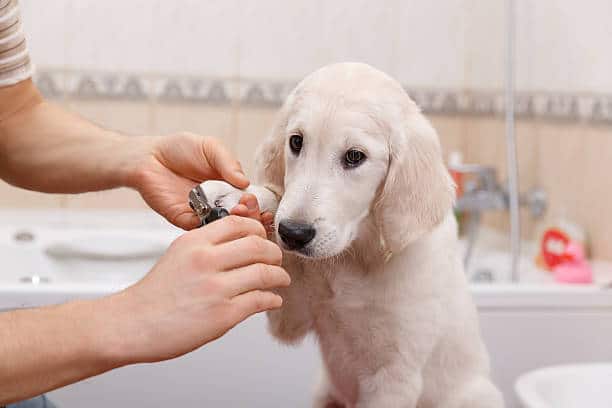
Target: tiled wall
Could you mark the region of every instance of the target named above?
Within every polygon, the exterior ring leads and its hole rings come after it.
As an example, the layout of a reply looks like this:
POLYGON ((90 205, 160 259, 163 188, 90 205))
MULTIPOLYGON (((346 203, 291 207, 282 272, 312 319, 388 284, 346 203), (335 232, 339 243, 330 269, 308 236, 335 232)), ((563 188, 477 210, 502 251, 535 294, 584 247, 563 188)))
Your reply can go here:
MULTIPOLYGON (((519 163, 519 182, 521 191, 525 192, 534 187, 541 187, 547 194, 548 208, 543 218, 533 219, 524 208, 521 215, 523 236, 528 239, 536 238, 544 226, 555 224, 561 219, 572 221, 583 228, 587 235, 592 256, 612 260, 612 242, 608 238, 612 232, 612 218, 609 214, 612 209, 612 192, 609 174, 612 169, 612 126, 608 124, 588 124, 565 121, 556 121, 536 119, 522 119, 516 123, 517 144, 519 163)), ((502 179, 506 178, 506 152, 504 144, 499 141, 505 125, 501 118, 462 119, 460 127, 462 136, 452 146, 463 152, 466 161, 495 166, 502 179)), ((503 230, 508 230, 509 218, 507 213, 501 212, 487 215, 486 222, 503 230)), ((442 134, 443 145, 449 146, 447 135, 442 134)), ((434 117, 434 124, 440 120, 434 117)))
MULTIPOLYGON (((28 41, 35 61, 41 66, 91 70, 158 73, 179 73, 186 75, 294 80, 331 61, 356 60, 370 63, 386 71, 411 87, 490 90, 501 88, 504 82, 505 1, 457 0, 383 0, 375 2, 364 0, 206 0, 106 0, 20 0, 28 41)), ((516 48, 517 88, 522 91, 587 92, 593 93, 612 92, 612 54, 607 52, 612 30, 607 18, 612 14, 612 3, 606 0, 590 0, 587 6, 573 0, 541 1, 534 0, 516 0, 516 48)))
MULTIPOLYGON (((607 175, 611 169, 612 147, 612 126, 576 124, 559 121, 530 119, 517 122, 521 190, 525 191, 534 186, 543 187, 547 193, 550 206, 543 220, 533 221, 525 211, 522 218, 524 236, 530 239, 541 225, 566 217, 583 226, 590 236, 592 255, 602 258, 612 259, 612 244, 608 238, 612 230, 612 218, 608 215, 612 206, 612 193, 607 175)), ((135 133, 161 134, 188 129, 201 134, 218 136, 232 149, 244 165, 247 173, 252 171, 254 149, 269 129, 276 111, 276 107, 255 107, 209 106, 200 104, 168 103, 151 104, 144 102, 91 100, 66 102, 65 106, 104 126, 135 133)), ((505 162, 505 145, 501 142, 504 126, 502 118, 432 114, 431 118, 440 135, 445 152, 462 151, 467 162, 487 164, 495 166, 503 179, 506 175, 505 162)), ((0 207, 109 208, 146 208, 137 193, 127 189, 67 196, 35 193, 0 184, 0 207)), ((508 226, 508 216, 504 213, 488 215, 488 223, 505 231, 508 226)))
MULTIPOLYGON (((52 100, 102 125, 134 134, 158 134, 184 130, 217 136, 233 148, 248 170, 253 166, 252 150, 267 131, 279 103, 296 81, 315 68, 334 61, 355 60, 371 63, 398 78, 429 114, 440 133, 446 151, 462 150, 466 161, 495 165, 505 175, 503 104, 505 21, 504 1, 450 0, 386 0, 375 2, 364 0, 306 1, 256 0, 121 0, 20 0, 29 45, 38 69, 38 85, 52 100)), ((566 216, 587 227, 595 256, 612 259, 612 247, 607 238, 612 232, 612 223, 606 219, 606 210, 612 208, 612 196, 606 187, 612 144, 612 53, 606 52, 612 31, 606 17, 612 15, 612 3, 606 0, 591 0, 588 7, 571 0, 554 1, 517 0, 516 74, 520 178, 522 190, 538 185, 548 192, 551 205, 546 220, 566 216)), ((0 207, 144 207, 137 193, 127 190, 71 196, 54 196, 21 191, 0 183, 0 207)), ((504 230, 507 226, 507 214, 490 215, 488 222, 504 230)), ((539 225, 523 216, 524 232, 530 238, 539 225)))

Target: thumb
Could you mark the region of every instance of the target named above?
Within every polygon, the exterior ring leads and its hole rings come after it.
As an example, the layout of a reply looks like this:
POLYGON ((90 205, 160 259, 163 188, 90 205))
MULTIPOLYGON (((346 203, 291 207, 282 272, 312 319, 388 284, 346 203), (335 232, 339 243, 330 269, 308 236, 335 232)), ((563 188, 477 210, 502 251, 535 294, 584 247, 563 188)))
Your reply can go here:
POLYGON ((207 161, 213 171, 217 173, 221 179, 228 182, 234 186, 241 189, 248 187, 249 181, 244 173, 240 164, 234 157, 220 142, 213 138, 206 138, 203 142, 203 151, 207 161))

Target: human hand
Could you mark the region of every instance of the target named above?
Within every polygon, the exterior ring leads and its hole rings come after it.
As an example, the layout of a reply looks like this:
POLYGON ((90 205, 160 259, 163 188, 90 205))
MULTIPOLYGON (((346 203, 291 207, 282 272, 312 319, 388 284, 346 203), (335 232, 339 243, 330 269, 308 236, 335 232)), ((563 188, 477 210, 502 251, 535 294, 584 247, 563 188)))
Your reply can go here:
POLYGON ((216 179, 226 181, 240 189, 246 188, 250 183, 242 171, 240 164, 218 140, 189 133, 181 133, 169 136, 132 138, 130 142, 135 145, 136 154, 131 154, 132 161, 126 182, 129 186, 138 190, 147 204, 174 225, 187 230, 200 226, 200 220, 193 212, 188 203, 188 194, 191 189, 205 180, 216 179))
MULTIPOLYGON (((290 277, 281 267, 282 253, 278 246, 266 239, 266 233, 261 223, 251 219, 232 215, 193 231, 187 232, 174 241, 168 250, 145 278, 127 289, 106 299, 104 310, 112 316, 114 337, 110 343, 115 345, 115 360, 120 359, 122 364, 159 361, 180 356, 218 338, 244 319, 256 313, 281 307, 282 299, 268 290, 289 285, 290 277)), ((245 204, 240 204, 233 212, 244 212, 245 204)))
POLYGON ((274 230, 273 222, 274 220, 274 215, 270 212, 265 212, 261 213, 258 201, 255 195, 248 193, 244 193, 239 202, 230 212, 230 214, 254 219, 260 221, 265 228, 268 238, 274 230))

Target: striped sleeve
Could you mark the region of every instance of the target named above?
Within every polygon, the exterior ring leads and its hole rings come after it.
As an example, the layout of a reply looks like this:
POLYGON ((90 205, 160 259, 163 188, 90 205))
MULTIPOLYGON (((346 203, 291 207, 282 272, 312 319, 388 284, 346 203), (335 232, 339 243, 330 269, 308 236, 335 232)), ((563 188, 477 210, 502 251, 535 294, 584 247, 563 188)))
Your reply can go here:
POLYGON ((19 13, 18 0, 0 0, 0 86, 6 86, 14 84, 32 76, 33 67, 29 57, 19 13))

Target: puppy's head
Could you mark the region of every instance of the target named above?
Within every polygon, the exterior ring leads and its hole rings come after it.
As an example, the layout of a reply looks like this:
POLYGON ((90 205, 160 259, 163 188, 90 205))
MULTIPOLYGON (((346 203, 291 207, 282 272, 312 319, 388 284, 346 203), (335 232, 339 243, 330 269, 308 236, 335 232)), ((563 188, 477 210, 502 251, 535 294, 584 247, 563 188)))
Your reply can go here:
POLYGON ((287 98, 271 134, 264 142, 257 155, 258 181, 280 192, 282 197, 275 219, 279 243, 286 249, 305 257, 322 259, 343 253, 356 238, 372 240, 371 245, 395 253, 438 224, 451 208, 454 197, 454 187, 442 160, 436 132, 398 83, 383 73, 365 64, 343 63, 324 67, 305 78, 287 98), (366 219, 375 226, 378 236, 363 236, 366 219))

